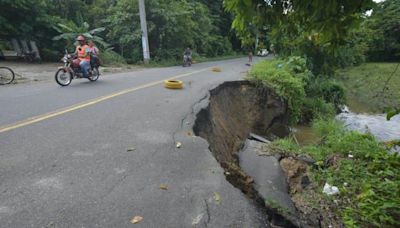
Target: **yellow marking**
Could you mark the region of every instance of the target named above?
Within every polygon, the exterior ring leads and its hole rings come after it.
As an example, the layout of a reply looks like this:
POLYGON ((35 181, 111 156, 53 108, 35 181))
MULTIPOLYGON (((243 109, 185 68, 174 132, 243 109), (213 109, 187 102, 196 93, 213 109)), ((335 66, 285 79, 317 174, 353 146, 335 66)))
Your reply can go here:
POLYGON ((4 126, 0 126, 0 133, 2 133, 19 128, 36 123, 42 121, 74 111, 80 109, 90 106, 109 99, 129 93, 142 89, 148 88, 162 83, 166 80, 171 80, 186 77, 198 73, 199 73, 207 70, 211 68, 206 68, 204 69, 188 73, 175 76, 171 78, 152 82, 146 84, 131 88, 120 91, 112 94, 103 96, 81 103, 77 104, 58 110, 44 114, 36 116, 4 126))

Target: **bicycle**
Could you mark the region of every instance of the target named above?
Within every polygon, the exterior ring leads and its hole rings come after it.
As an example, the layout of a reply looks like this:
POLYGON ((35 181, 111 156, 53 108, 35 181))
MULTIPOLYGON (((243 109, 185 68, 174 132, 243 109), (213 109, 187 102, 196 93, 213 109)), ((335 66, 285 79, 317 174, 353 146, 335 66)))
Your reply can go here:
POLYGON ((10 68, 6 67, 0 67, 0 85, 2 85, 9 84, 14 81, 15 75, 14 71, 10 68))

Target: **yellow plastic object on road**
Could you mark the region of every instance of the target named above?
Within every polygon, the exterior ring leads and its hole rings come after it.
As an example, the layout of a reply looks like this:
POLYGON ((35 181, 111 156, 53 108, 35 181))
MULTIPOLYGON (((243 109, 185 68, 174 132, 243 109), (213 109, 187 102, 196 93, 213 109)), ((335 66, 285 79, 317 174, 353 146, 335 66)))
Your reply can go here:
POLYGON ((221 72, 222 71, 221 68, 215 67, 213 67, 212 70, 214 72, 221 72))
POLYGON ((164 83, 165 88, 174 89, 182 89, 183 87, 183 82, 179 80, 165 80, 164 83))

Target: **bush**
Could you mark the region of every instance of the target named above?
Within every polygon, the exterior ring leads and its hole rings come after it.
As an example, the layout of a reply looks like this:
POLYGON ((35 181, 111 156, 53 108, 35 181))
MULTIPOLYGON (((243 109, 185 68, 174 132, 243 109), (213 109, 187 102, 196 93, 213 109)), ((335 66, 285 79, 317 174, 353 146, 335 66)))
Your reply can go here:
POLYGON ((308 123, 315 119, 322 118, 324 119, 333 118, 336 112, 335 106, 331 103, 327 103, 324 99, 320 98, 306 98, 301 109, 301 122, 304 123, 308 123))
POLYGON ((334 104, 335 108, 339 109, 339 106, 345 103, 345 91, 343 87, 335 81, 331 79, 323 78, 315 78, 310 80, 309 80, 307 85, 306 86, 305 90, 308 97, 317 98, 321 98, 326 102, 334 104))
POLYGON ((107 65, 112 64, 126 64, 126 60, 120 55, 117 53, 111 50, 107 51, 105 51, 100 53, 99 57, 103 63, 103 64, 107 65))
POLYGON ((294 67, 281 60, 275 60, 271 61, 264 61, 260 62, 253 66, 249 73, 249 79, 254 82, 260 85, 266 86, 273 89, 277 94, 281 96, 287 100, 290 112, 290 121, 292 124, 297 122, 299 120, 301 113, 301 107, 305 98, 304 84, 303 81, 304 76, 304 72, 297 73, 297 74, 293 72, 294 67))
POLYGON ((47 61, 53 62, 57 62, 61 59, 63 54, 59 52, 50 49, 44 48, 40 50, 40 53, 42 60, 47 61))
POLYGON ((309 122, 318 117, 332 117, 335 113, 336 109, 345 102, 345 96, 344 89, 337 83, 333 80, 314 76, 307 66, 307 61, 303 58, 297 56, 293 56, 285 60, 268 60, 260 62, 253 66, 249 74, 249 79, 254 82, 274 89, 276 93, 284 98, 288 101, 291 118, 291 124, 295 123, 300 120, 304 123, 309 122))

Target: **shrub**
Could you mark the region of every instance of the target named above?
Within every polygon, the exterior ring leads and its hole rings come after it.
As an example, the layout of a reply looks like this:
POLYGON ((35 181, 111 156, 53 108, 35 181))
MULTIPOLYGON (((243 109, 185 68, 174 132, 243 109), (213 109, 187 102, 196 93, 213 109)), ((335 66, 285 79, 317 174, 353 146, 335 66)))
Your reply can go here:
POLYGON ((314 78, 310 80, 309 80, 305 88, 306 93, 308 97, 318 98, 322 98, 325 102, 332 103, 334 104, 335 108, 337 108, 345 102, 345 91, 343 87, 335 81, 331 79, 325 78, 314 78))
POLYGON ((304 77, 303 72, 297 74, 292 71, 292 66, 288 66, 288 64, 281 60, 275 60, 271 61, 263 61, 258 63, 253 67, 249 73, 249 79, 254 82, 260 85, 266 86, 273 89, 277 94, 281 96, 287 100, 290 112, 290 122, 295 123, 299 120, 301 113, 301 107, 303 103, 305 96, 303 78, 304 77))
POLYGON ((309 98, 307 97, 304 101, 303 105, 301 109, 301 121, 302 123, 306 123, 310 122, 315 119, 322 118, 324 119, 333 118, 335 113, 336 113, 335 106, 331 103, 326 102, 324 99, 320 98, 309 98))
POLYGON ((337 83, 333 80, 314 76, 307 66, 307 62, 303 57, 293 56, 285 60, 268 60, 260 62, 253 66, 249 74, 249 79, 254 82, 274 89, 276 93, 284 98, 288 101, 292 124, 300 120, 303 122, 309 122, 318 117, 332 117, 335 113, 335 109, 338 109, 340 105, 344 103, 345 99, 344 89, 337 83))
POLYGON ((104 64, 126 64, 126 62, 124 58, 122 56, 115 52, 111 50, 107 51, 105 51, 100 53, 99 57, 103 63, 104 64))
POLYGON ((44 48, 40 50, 41 58, 45 61, 58 62, 62 58, 63 54, 53 50, 45 48, 44 48))

